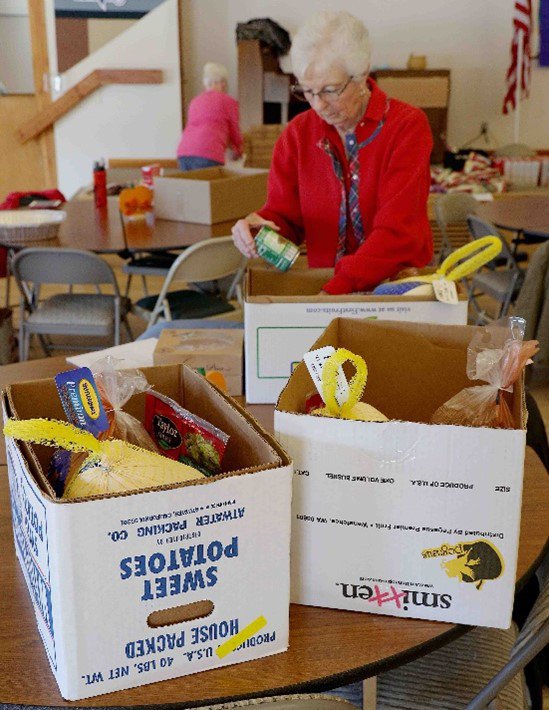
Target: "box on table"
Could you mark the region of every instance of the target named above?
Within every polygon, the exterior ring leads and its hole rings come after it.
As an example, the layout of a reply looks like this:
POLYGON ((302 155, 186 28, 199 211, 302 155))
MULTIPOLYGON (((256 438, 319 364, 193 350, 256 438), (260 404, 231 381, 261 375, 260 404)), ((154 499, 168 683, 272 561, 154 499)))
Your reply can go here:
POLYGON ((471 382, 466 376, 467 346, 478 327, 448 326, 335 319, 313 347, 343 347, 364 357, 368 367, 368 378, 363 399, 391 419, 376 423, 303 415, 305 397, 315 389, 304 362, 299 363, 279 399, 275 413, 275 433, 293 460, 295 467, 292 504, 291 601, 301 604, 504 628, 510 625, 515 587, 526 432, 523 386, 520 381, 515 385, 511 407, 516 429, 496 429, 428 424, 434 411, 463 388, 483 383, 471 382))
POLYGON ((191 171, 175 171, 155 179, 154 209, 157 217, 169 220, 211 224, 239 218, 262 207, 266 199, 268 170, 256 168, 237 168, 213 167, 191 171))
MULTIPOLYGON (((281 447, 243 410, 190 368, 175 366, 142 369, 155 390, 166 394, 231 435, 223 462, 223 473, 217 477, 133 493, 67 501, 53 498, 44 474, 54 449, 6 440, 16 550, 34 606, 38 627, 62 696, 71 701, 258 658, 288 649, 289 561, 291 463, 281 447), (267 623, 224 656, 222 645, 256 620, 267 623)), ((53 379, 11 385, 3 394, 3 406, 10 416, 23 419, 40 416, 64 419, 53 379)), ((144 395, 135 395, 126 409, 143 421, 144 395)))
POLYGON ((221 373, 226 384, 226 390, 228 394, 233 396, 242 395, 242 379, 244 331, 237 329, 169 329, 165 328, 161 333, 153 354, 154 365, 175 364, 184 364, 194 369, 201 369, 207 373, 212 371, 221 373))
MULTIPOLYGON (((353 318, 424 322, 461 325, 467 322, 467 300, 465 294, 459 292, 459 302, 455 305, 443 303, 427 296, 407 297, 348 294, 339 296, 318 295, 322 287, 333 275, 333 269, 292 269, 285 273, 262 267, 252 267, 247 272, 245 279, 245 360, 246 400, 250 403, 275 403, 294 367, 332 320, 339 316, 353 318)), ((297 261, 303 265, 304 258, 297 261)))

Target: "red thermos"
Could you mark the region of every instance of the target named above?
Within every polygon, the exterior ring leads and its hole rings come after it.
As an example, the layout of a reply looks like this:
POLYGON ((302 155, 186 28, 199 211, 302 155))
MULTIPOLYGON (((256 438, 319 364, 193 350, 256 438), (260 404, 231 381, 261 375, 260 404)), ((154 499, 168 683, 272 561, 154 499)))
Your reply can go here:
POLYGON ((99 208, 107 206, 107 182, 105 165, 101 160, 94 163, 93 175, 94 195, 95 206, 99 208))

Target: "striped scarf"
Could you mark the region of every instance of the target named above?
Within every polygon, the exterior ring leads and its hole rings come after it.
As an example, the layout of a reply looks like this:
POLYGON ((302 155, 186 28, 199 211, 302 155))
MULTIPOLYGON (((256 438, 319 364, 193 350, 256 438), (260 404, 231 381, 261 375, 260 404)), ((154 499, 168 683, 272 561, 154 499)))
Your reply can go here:
POLYGON ((338 241, 336 257, 336 263, 346 252, 347 217, 349 213, 356 243, 359 247, 364 241, 365 237, 359 205, 359 193, 360 177, 359 154, 362 149, 373 141, 379 134, 386 120, 390 102, 387 100, 385 111, 383 116, 370 136, 363 141, 359 143, 354 132, 346 134, 345 139, 346 152, 348 156, 350 176, 350 185, 348 193, 345 184, 343 166, 328 138, 320 140, 318 146, 324 150, 331 159, 334 171, 340 185, 340 192, 341 196, 338 226, 338 241))

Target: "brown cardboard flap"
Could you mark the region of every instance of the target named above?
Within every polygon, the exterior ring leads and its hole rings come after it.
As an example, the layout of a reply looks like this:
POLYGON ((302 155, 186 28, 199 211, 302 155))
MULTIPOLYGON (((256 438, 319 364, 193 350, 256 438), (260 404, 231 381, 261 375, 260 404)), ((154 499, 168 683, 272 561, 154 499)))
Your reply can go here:
POLYGON ((264 169, 245 168, 241 171, 233 169, 228 169, 224 167, 211 167, 188 171, 171 170, 163 173, 162 177, 175 179, 194 180, 214 182, 225 180, 241 180, 246 177, 269 173, 264 169))
MULTIPOLYGON (((363 357, 368 367, 368 379, 362 400, 375 407, 390 419, 428 423, 437 408, 464 388, 484 383, 469 380, 466 373, 467 349, 472 336, 479 328, 472 326, 448 326, 396 322, 366 321, 340 318, 334 320, 310 350, 328 345, 345 348, 363 357)), ((295 370, 280 397, 277 406, 280 411, 302 412, 305 398, 315 388, 305 365, 302 361, 295 370)), ((512 408, 517 429, 523 429, 522 382, 518 382, 514 388, 512 408)))
MULTIPOLYGON (((397 296, 381 296, 369 294, 354 293, 335 296, 327 294, 319 296, 319 291, 333 275, 334 270, 329 268, 299 269, 292 269, 286 272, 281 272, 272 267, 253 266, 247 270, 245 282, 245 301, 251 303, 335 302, 376 302, 397 303, 416 302, 431 302, 435 301, 434 297, 426 295, 409 297, 397 296)), ((460 302, 468 298, 460 284, 456 284, 460 302)), ((422 273, 432 273, 433 269, 422 269, 422 273)))
POLYGON ((260 267, 248 269, 246 279, 247 283, 246 298, 260 296, 317 296, 322 287, 333 275, 333 269, 312 269, 281 272, 274 269, 260 267))

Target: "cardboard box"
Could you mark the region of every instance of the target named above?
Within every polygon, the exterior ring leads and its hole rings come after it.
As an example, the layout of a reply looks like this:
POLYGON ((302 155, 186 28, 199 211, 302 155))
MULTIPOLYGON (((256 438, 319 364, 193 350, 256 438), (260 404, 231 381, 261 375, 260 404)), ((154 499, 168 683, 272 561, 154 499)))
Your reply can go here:
POLYGON ((222 374, 227 386, 226 390, 228 394, 233 396, 242 395, 242 376, 244 331, 237 329, 201 329, 197 330, 183 329, 164 329, 161 333, 153 354, 154 365, 173 364, 185 364, 194 369, 201 369, 207 372, 216 371, 222 374))
POLYGON ((319 291, 334 273, 332 269, 292 269, 284 274, 261 266, 248 269, 245 280, 245 345, 246 399, 249 403, 275 403, 296 364, 333 319, 338 316, 353 318, 407 321, 461 325, 467 322, 467 300, 465 294, 460 293, 458 305, 449 305, 427 297, 404 298, 406 297, 361 295, 319 296, 319 291))
POLYGON ((275 413, 275 434, 295 462, 292 512, 291 601, 302 604, 503 628, 510 626, 515 587, 526 432, 522 382, 516 384, 511 403, 516 429, 495 429, 429 424, 433 411, 463 388, 474 384, 466 376, 467 347, 476 328, 336 319, 312 349, 328 345, 344 347, 364 357, 368 366, 368 379, 363 399, 391 419, 379 424, 302 415, 304 398, 314 387, 304 362, 298 365, 280 397, 275 413))
MULTIPOLYGON (((26 580, 47 655, 63 697, 71 701, 266 656, 286 650, 288 641, 290 499, 292 466, 284 451, 246 412, 188 367, 170 366, 142 370, 156 390, 179 400, 185 406, 231 435, 224 459, 223 475, 186 484, 127 494, 69 501, 53 499, 43 474, 53 450, 7 440, 7 454, 16 551, 26 580), (219 647, 261 617, 267 622, 226 656, 219 647)), ((5 411, 22 419, 40 416, 63 418, 53 379, 11 385, 2 397, 5 411)), ((136 395, 127 410, 143 419, 144 395, 136 395)))
POLYGON ((215 167, 185 172, 175 171, 155 179, 154 209, 157 217, 169 220, 211 224, 240 218, 262 207, 266 199, 268 170, 254 168, 236 168, 215 167))

